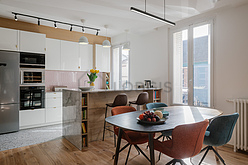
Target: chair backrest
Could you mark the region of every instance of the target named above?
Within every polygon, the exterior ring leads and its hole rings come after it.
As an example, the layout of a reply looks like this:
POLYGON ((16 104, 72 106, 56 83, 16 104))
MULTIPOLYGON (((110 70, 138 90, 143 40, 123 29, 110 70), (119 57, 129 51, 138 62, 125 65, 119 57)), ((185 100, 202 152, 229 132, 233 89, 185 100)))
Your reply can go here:
POLYGON ((209 123, 209 122, 206 118, 206 120, 197 123, 182 125, 175 127, 175 128, 172 132, 172 146, 173 158, 178 159, 182 159, 192 157, 194 156, 200 152, 203 144, 204 137, 206 129, 209 123))
POLYGON ((146 108, 149 109, 157 108, 162 107, 168 107, 168 105, 164 103, 161 103, 157 102, 155 103, 150 103, 146 104, 146 108))
POLYGON ((136 111, 137 110, 133 107, 129 106, 120 106, 112 108, 111 112, 113 116, 116 115, 124 113, 136 111))
POLYGON ((122 94, 118 94, 115 98, 113 104, 113 106, 125 106, 127 103, 127 95, 124 93, 120 93, 122 94))
POLYGON ((136 104, 141 105, 143 105, 147 103, 149 99, 149 94, 147 92, 144 92, 140 93, 136 101, 136 104))
POLYGON ((233 113, 235 114, 219 116, 213 119, 207 129, 210 133, 209 136, 205 136, 204 140, 204 144, 212 146, 220 146, 225 144, 229 142, 231 138, 233 131, 235 125, 239 116, 239 114, 237 113, 233 113))

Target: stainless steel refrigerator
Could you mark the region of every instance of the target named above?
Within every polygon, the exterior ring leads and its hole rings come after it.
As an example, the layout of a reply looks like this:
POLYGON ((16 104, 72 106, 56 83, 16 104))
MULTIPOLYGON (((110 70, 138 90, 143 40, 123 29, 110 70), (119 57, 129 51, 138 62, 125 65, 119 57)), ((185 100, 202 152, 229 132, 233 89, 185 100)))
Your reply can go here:
POLYGON ((0 134, 10 132, 18 131, 19 129, 19 96, 20 98, 19 90, 20 92, 19 86, 20 82, 19 69, 19 61, 20 57, 19 53, 15 52, 0 51, 0 134))

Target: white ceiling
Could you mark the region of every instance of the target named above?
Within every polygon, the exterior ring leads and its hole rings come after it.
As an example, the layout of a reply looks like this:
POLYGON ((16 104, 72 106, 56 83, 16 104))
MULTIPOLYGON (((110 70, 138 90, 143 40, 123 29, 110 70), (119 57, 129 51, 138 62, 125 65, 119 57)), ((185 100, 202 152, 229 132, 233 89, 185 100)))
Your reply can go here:
MULTIPOLYGON (((131 33, 140 34, 146 33, 158 27, 165 26, 165 24, 147 17, 134 13, 130 11, 130 6, 144 10, 145 0, 0 0, 0 17, 14 18, 11 12, 17 12, 25 14, 38 16, 65 22, 83 25, 80 20, 85 19, 85 26, 89 26, 101 29, 100 35, 105 35, 106 33, 104 25, 108 25, 108 36, 114 36, 124 32, 127 28, 131 33)), ((166 19, 175 22, 177 22, 186 18, 212 10, 232 5, 236 5, 244 2, 248 0, 166 0, 166 19)), ((164 11, 163 6, 164 0, 147 0, 147 12, 163 17, 163 13, 164 11)), ((20 16, 18 19, 28 22, 37 23, 37 20, 20 16)), ((53 26, 53 23, 41 21, 41 24, 49 26, 53 26)), ((70 27, 58 24, 59 28, 69 29, 70 27)), ((86 33, 95 34, 95 31, 87 30, 86 33)), ((74 28, 75 31, 79 31, 82 29, 74 28)))

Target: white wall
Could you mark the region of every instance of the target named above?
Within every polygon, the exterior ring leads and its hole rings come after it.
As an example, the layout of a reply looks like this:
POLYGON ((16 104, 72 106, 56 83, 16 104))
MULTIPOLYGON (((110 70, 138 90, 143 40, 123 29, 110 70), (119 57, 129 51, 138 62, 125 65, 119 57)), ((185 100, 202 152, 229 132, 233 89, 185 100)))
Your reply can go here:
MULTIPOLYGON (((150 33, 142 35, 134 35, 128 34, 128 40, 130 43, 130 81, 133 85, 137 82, 144 82, 145 79, 150 79, 158 84, 158 88, 160 81, 162 86, 164 83, 168 81, 168 28, 166 27, 156 29, 150 33)), ((121 43, 126 42, 126 34, 122 34, 111 38, 112 45, 116 45, 121 43)), ((167 102, 167 93, 163 91, 162 96, 162 102, 167 102)))
POLYGON ((225 114, 232 113, 234 112, 232 103, 228 103, 225 99, 232 98, 248 98, 248 23, 247 19, 248 13, 248 4, 245 5, 217 13, 215 25, 214 52, 214 104, 217 109, 223 110, 225 114))

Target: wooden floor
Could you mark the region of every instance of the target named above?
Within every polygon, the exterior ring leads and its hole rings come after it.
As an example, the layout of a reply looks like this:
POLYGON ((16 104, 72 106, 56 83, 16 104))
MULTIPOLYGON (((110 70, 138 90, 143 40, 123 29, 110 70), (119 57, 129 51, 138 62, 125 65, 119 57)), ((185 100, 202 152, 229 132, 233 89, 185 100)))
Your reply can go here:
MULTIPOLYGON (((104 141, 96 141, 90 143, 88 149, 85 149, 81 152, 65 139, 60 139, 39 144, 3 151, 0 152, 0 165, 16 165, 14 164, 23 165, 34 165, 38 164, 43 165, 55 165, 53 164, 74 165, 76 164, 81 165, 106 165, 113 164, 112 156, 113 156, 115 149, 113 142, 113 138, 108 138, 104 141)), ((224 159, 227 165, 248 165, 248 154, 243 152, 238 152, 234 153, 232 148, 226 147, 219 147, 219 153, 224 159)), ((149 163, 142 155, 138 155, 136 150, 132 148, 129 159, 128 164, 131 165, 149 165, 149 163)), ((202 165, 221 165, 222 163, 215 161, 214 154, 210 151, 202 165)), ((120 153, 119 164, 122 165, 125 163, 126 153, 127 155, 127 149, 120 153)), ((163 165, 172 159, 162 154, 161 160, 156 165, 163 165)), ((192 158, 192 163, 195 164, 199 161, 203 154, 201 154, 192 158)), ((146 144, 140 145, 141 149, 149 156, 149 150, 146 149, 146 144)), ((185 159, 187 164, 191 164, 189 159, 185 159)), ((156 161, 159 153, 155 151, 156 161)), ((126 143, 122 140, 122 146, 126 143)))

